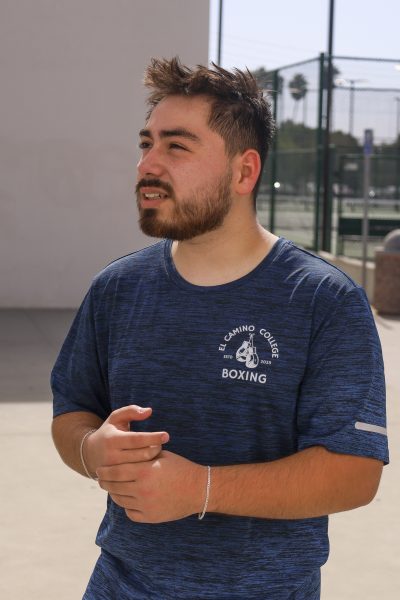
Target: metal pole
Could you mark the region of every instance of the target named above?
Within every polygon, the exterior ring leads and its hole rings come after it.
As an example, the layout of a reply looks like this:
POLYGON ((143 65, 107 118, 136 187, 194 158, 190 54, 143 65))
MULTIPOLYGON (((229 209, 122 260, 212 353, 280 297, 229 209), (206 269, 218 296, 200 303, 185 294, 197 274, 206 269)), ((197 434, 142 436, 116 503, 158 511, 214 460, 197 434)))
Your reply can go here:
POLYGON ((367 271, 368 249, 368 243, 369 225, 368 221, 369 203, 370 174, 370 155, 364 155, 364 197, 363 212, 362 233, 362 285, 364 289, 366 289, 367 281, 367 271))
POLYGON ((355 81, 354 80, 350 80, 350 103, 349 130, 349 134, 353 136, 353 131, 354 111, 354 89, 355 91, 354 85, 355 81))
POLYGON ((366 289, 367 283, 367 267, 368 253, 369 217, 369 196, 370 186, 371 164, 370 160, 373 149, 373 134, 372 130, 365 130, 364 137, 364 163, 363 194, 364 198, 363 207, 362 236, 362 285, 364 289, 366 289))
MULTIPOLYGON (((397 162, 396 175, 396 192, 395 196, 396 200, 400 200, 400 97, 396 97, 395 100, 397 104, 396 121, 396 141, 397 157, 396 164, 397 162)), ((396 210, 400 210, 398 204, 396 204, 396 210)))
POLYGON ((222 44, 222 37, 223 15, 223 0, 219 0, 219 19, 218 40, 218 54, 217 63, 220 67, 221 66, 222 44))
POLYGON ((323 163, 322 159, 323 151, 323 95, 325 56, 322 52, 319 58, 319 83, 318 106, 318 119, 316 143, 316 181, 314 227, 314 250, 317 251, 320 249, 320 210, 321 188, 321 179, 323 163))
POLYGON ((332 80, 333 68, 332 60, 333 44, 334 12, 334 0, 330 0, 329 17, 328 57, 328 65, 326 81, 327 93, 325 131, 324 154, 324 185, 322 225, 322 248, 326 251, 330 251, 330 235, 331 237, 330 227, 331 215, 330 217, 331 205, 330 198, 331 192, 330 169, 331 165, 330 154, 330 138, 331 120, 332 102, 333 84, 332 80))
MULTIPOLYGON (((271 151, 271 164, 270 183, 271 187, 270 196, 270 225, 269 223, 270 230, 273 234, 275 227, 276 194, 275 184, 277 180, 277 163, 278 159, 277 155, 278 145, 278 128, 273 139, 271 151)), ((273 114, 274 122, 278 125, 278 119, 279 111, 278 113, 279 93, 279 70, 274 71, 273 83, 274 95, 273 114)))

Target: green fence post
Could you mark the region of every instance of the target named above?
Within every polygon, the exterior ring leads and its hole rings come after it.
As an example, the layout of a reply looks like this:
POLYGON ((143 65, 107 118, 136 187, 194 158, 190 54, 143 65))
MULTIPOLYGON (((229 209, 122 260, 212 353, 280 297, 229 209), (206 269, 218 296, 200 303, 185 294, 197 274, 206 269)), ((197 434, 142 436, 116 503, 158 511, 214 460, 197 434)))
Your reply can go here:
POLYGON ((333 203, 333 175, 336 158, 336 146, 330 143, 329 148, 328 178, 327 176, 328 189, 325 224, 326 224, 326 251, 331 253, 332 233, 332 225, 333 203))
POLYGON ((314 250, 318 253, 319 247, 320 211, 322 164, 323 136, 323 83, 325 56, 322 52, 319 57, 319 85, 318 108, 317 136, 316 139, 316 161, 315 190, 314 233, 314 250))
POLYGON ((340 155, 339 158, 339 170, 338 168, 339 176, 339 180, 338 184, 339 188, 338 209, 338 216, 337 220, 338 224, 338 228, 336 242, 336 256, 341 255, 343 248, 343 242, 342 238, 339 234, 339 226, 343 212, 344 181, 344 165, 347 159, 347 155, 340 155))
POLYGON ((278 109, 279 87, 279 72, 277 69, 274 73, 273 81, 274 95, 273 116, 276 127, 275 135, 273 139, 271 151, 271 164, 270 183, 271 187, 270 196, 270 221, 269 230, 273 233, 275 229, 275 210, 276 190, 275 185, 277 173, 277 159, 278 137, 278 109))

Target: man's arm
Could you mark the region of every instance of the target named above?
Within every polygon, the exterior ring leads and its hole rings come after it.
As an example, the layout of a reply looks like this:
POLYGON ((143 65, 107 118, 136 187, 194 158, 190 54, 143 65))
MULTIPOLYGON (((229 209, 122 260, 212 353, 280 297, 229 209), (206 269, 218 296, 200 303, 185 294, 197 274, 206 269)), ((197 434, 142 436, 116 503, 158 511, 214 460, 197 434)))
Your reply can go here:
POLYGON ((92 476, 96 477, 96 469, 100 466, 152 460, 161 452, 162 444, 168 441, 170 436, 165 432, 130 432, 130 421, 141 421, 151 417, 151 408, 142 408, 135 405, 130 405, 112 412, 104 423, 95 413, 85 412, 72 412, 60 415, 54 418, 52 425, 52 432, 54 443, 63 461, 71 468, 81 474, 87 476, 81 461, 80 450, 83 438, 90 430, 97 430, 85 438, 83 451, 85 463, 92 476))
MULTIPOLYGON (((230 515, 264 518, 285 519, 311 518, 355 508, 367 504, 373 499, 378 487, 382 469, 382 462, 376 459, 332 453, 319 445, 301 451, 291 456, 271 462, 218 467, 212 467, 208 511, 230 515)), ((99 468, 98 473, 101 487, 109 492, 116 503, 125 509, 128 516, 132 521, 154 523, 175 520, 201 512, 205 497, 207 476, 206 468, 175 454, 163 451, 156 459, 146 463, 126 464, 99 468)))
POLYGON ((65 464, 82 475, 87 476, 81 461, 80 454, 80 448, 81 442, 86 433, 91 430, 100 428, 103 422, 98 416, 93 413, 85 412, 70 412, 58 416, 53 419, 52 426, 52 435, 54 444, 57 450, 65 464))
POLYGON ((381 461, 370 458, 333 453, 320 446, 316 446, 301 451, 288 457, 271 462, 245 465, 218 467, 212 469, 212 485, 208 511, 235 515, 281 519, 311 518, 352 509, 365 505, 372 501, 378 488, 383 466, 381 461))

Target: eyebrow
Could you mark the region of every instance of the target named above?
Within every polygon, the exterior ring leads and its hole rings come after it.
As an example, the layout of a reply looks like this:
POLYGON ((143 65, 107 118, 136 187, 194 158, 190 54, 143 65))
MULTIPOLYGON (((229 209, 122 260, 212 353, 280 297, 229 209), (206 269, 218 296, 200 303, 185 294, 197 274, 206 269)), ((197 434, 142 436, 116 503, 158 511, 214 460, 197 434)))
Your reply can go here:
MULTIPOLYGON (((195 134, 184 128, 177 128, 169 130, 160 130, 160 137, 162 138, 177 137, 181 137, 200 144, 200 138, 195 134)), ((139 133, 140 137, 147 137, 152 139, 153 137, 149 129, 142 129, 139 133)))

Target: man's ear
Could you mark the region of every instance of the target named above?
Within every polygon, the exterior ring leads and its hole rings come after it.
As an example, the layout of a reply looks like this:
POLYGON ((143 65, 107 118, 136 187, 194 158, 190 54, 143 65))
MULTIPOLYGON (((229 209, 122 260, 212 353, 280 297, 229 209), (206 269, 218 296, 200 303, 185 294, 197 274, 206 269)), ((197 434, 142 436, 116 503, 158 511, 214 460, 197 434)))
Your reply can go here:
POLYGON ((261 169, 261 161, 259 153, 254 149, 249 149, 234 159, 235 163, 234 178, 233 183, 235 192, 240 195, 248 195, 252 193, 258 179, 261 169))

